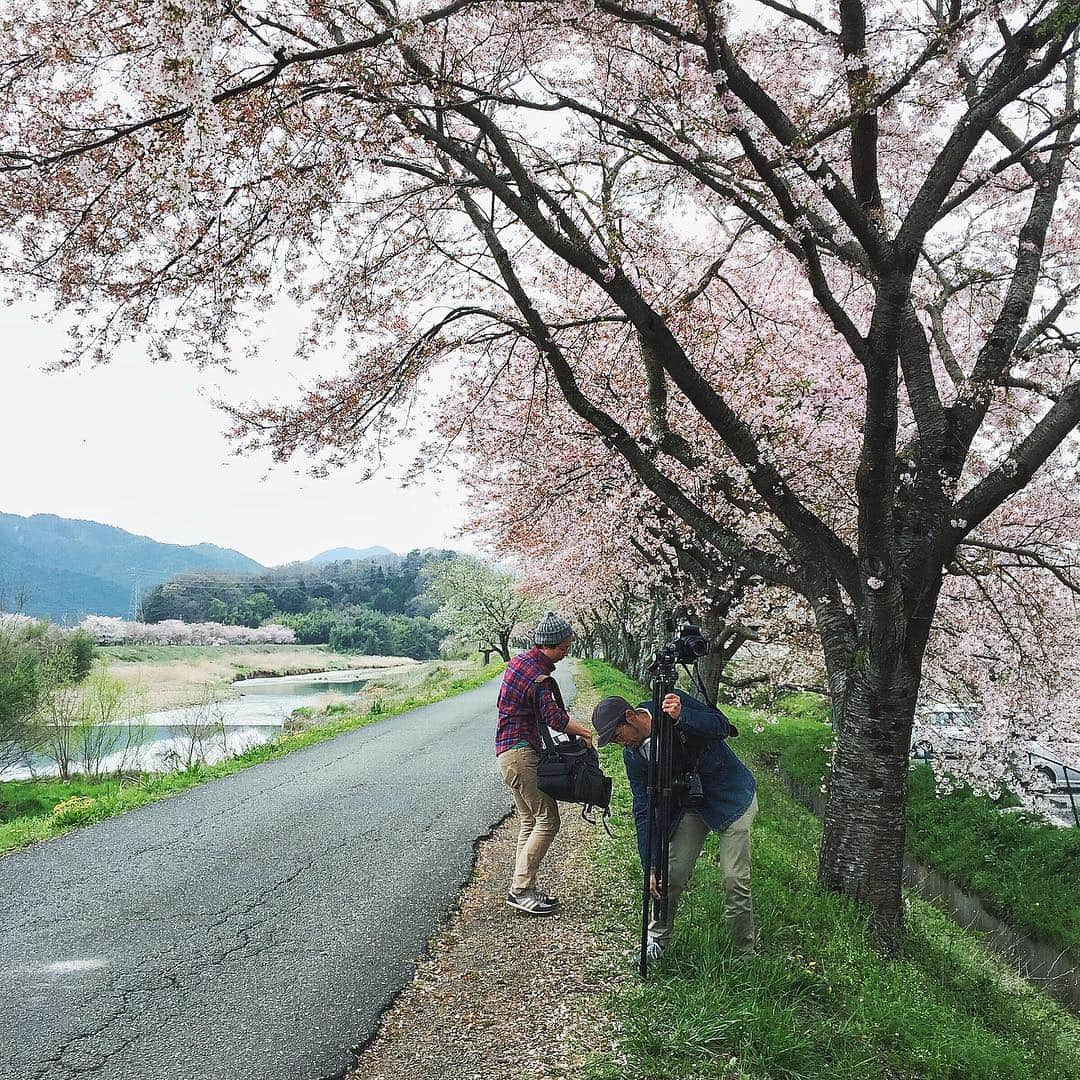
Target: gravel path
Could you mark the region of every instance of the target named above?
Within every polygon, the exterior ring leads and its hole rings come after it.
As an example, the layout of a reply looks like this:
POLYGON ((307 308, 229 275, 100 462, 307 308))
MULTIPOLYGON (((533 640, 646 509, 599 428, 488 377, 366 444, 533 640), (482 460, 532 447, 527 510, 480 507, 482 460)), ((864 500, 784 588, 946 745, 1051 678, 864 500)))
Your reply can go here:
MULTIPOLYGON (((611 1048, 618 1035, 617 1024, 607 1011, 609 993, 632 978, 631 942, 595 931, 603 903, 588 857, 592 844, 610 842, 600 827, 582 821, 577 807, 562 803, 562 828, 541 869, 543 887, 561 898, 564 910, 554 918, 533 918, 517 914, 503 902, 514 857, 517 823, 513 816, 478 846, 475 870, 448 925, 431 942, 428 954, 418 962, 415 977, 385 1014, 374 1040, 361 1052, 348 1080, 475 1080, 553 1080, 574 1075, 589 1052, 611 1048)), ((582 679, 571 711, 578 720, 587 720, 597 697, 582 679)))

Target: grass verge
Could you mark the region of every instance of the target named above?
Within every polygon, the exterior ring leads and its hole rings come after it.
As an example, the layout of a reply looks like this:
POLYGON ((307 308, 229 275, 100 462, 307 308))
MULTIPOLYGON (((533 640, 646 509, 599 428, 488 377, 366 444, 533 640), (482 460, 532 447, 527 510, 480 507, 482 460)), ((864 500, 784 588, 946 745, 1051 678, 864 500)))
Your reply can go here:
MULTIPOLYGON (((911 769, 906 820, 907 846, 915 857, 982 899, 987 908, 1015 927, 1080 959, 1080 901, 1076 892, 1080 874, 1080 829, 1059 829, 1028 813, 1000 811, 1003 804, 965 789, 938 796, 930 767, 920 764, 911 769)), ((756 758, 771 754, 782 772, 805 791, 817 791, 827 767, 827 748, 833 732, 808 694, 780 701, 780 714, 759 733, 760 717, 740 710, 729 710, 740 726, 739 748, 748 748, 756 758)))
MULTIPOLYGON (((759 814, 753 829, 753 889, 761 949, 759 957, 742 964, 733 958, 723 927, 723 894, 710 839, 679 912, 672 949, 653 970, 648 981, 617 992, 609 1007, 623 1021, 618 1047, 590 1059, 581 1080, 688 1080, 700 1078, 879 1080, 1057 1078, 1080 1071, 1080 1020, 1019 979, 979 947, 978 939, 928 904, 908 900, 906 940, 900 957, 887 963, 876 952, 862 912, 851 901, 820 891, 815 880, 820 823, 786 794, 777 780, 764 772, 758 774, 759 814)), ((637 938, 640 881, 627 786, 618 748, 605 748, 605 768, 615 779, 616 840, 598 842, 593 861, 609 903, 602 929, 623 939, 628 957, 637 938)), ((634 701, 648 696, 639 685, 598 661, 580 665, 602 695, 618 693, 634 701)), ((734 747, 745 757, 747 744, 741 736, 734 747)))
POLYGON ((303 730, 283 734, 274 741, 256 746, 224 762, 211 765, 197 765, 183 773, 148 773, 129 778, 94 781, 79 777, 65 783, 54 779, 0 782, 0 854, 65 833, 71 829, 108 818, 206 782, 276 758, 371 723, 418 708, 476 688, 497 676, 505 665, 498 662, 463 674, 437 666, 420 685, 396 692, 388 687, 362 712, 349 711, 340 703, 328 705, 321 715, 310 716, 303 730))

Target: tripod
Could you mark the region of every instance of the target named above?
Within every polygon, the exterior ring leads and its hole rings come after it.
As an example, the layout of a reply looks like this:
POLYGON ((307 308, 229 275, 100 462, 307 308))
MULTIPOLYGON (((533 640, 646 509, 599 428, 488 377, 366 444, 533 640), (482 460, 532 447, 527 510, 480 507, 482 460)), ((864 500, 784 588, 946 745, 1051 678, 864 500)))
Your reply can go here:
POLYGON ((653 917, 666 922, 669 913, 668 888, 670 840, 674 796, 672 778, 674 722, 660 707, 664 699, 674 688, 676 682, 675 657, 667 650, 662 650, 657 656, 652 669, 652 726, 649 750, 648 799, 649 807, 642 902, 641 946, 639 972, 643 981, 647 976, 648 927, 653 917), (649 881, 655 862, 659 899, 652 897, 649 881))

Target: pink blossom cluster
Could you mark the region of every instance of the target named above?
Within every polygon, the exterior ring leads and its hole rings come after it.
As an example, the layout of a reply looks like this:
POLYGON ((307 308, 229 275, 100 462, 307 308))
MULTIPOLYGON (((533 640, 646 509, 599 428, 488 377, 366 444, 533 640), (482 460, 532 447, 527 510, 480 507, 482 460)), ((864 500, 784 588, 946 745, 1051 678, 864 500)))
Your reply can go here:
POLYGON ((209 622, 199 623, 186 623, 179 620, 167 620, 157 623, 144 623, 105 616, 89 615, 78 626, 88 632, 100 644, 213 645, 274 644, 291 644, 295 642, 295 632, 290 628, 274 624, 254 628, 209 622))

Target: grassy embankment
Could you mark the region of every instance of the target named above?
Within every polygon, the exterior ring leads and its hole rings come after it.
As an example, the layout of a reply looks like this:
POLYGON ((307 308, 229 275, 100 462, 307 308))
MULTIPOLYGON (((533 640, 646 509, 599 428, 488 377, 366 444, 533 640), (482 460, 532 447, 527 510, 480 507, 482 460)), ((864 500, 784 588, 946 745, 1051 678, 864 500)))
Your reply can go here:
MULTIPOLYGON (((680 911, 672 950, 654 968, 648 981, 617 992, 610 1008, 624 1023, 619 1046, 592 1059, 581 1080, 717 1078, 875 1080, 1058 1078, 1080 1072, 1080 1020, 1018 978, 979 946, 978 939, 929 904, 909 898, 904 945, 898 958, 886 963, 876 951, 863 914, 852 901, 820 891, 815 881, 820 825, 766 770, 757 769, 760 812, 753 831, 754 904, 761 944, 759 957, 741 964, 732 957, 723 928, 723 895, 710 840, 680 911)), ((616 841, 600 840, 595 849, 595 867, 611 904, 602 930, 636 942, 640 880, 626 781, 618 747, 606 748, 606 770, 615 777, 616 841)), ((619 693, 635 701, 648 696, 638 685, 603 663, 587 661, 583 666, 599 695, 619 693)), ((731 710, 742 733, 735 746, 745 758, 766 746, 772 730, 755 737, 752 714, 731 710)))
MULTIPOLYGON (((1032 815, 1013 811, 1002 813, 999 803, 966 790, 938 796, 930 767, 917 764, 910 772, 906 844, 915 857, 982 899, 986 907, 1017 928, 1080 959, 1080 829, 1056 829, 1032 815)), ((798 695, 781 700, 776 724, 767 724, 762 734, 754 734, 752 716, 739 729, 749 736, 738 745, 749 745, 757 756, 769 755, 794 785, 808 792, 816 791, 827 772, 827 757, 832 735, 824 702, 812 695, 798 695)))
POLYGON ((95 782, 79 779, 66 782, 50 780, 0 782, 0 854, 106 818, 333 737, 344 732, 474 689, 498 675, 505 666, 500 662, 481 667, 478 661, 468 664, 436 664, 417 685, 394 686, 390 681, 370 684, 354 703, 336 702, 315 713, 309 708, 296 709, 304 718, 303 728, 285 733, 272 742, 258 745, 224 762, 212 765, 198 765, 182 773, 146 773, 133 777, 95 782))

